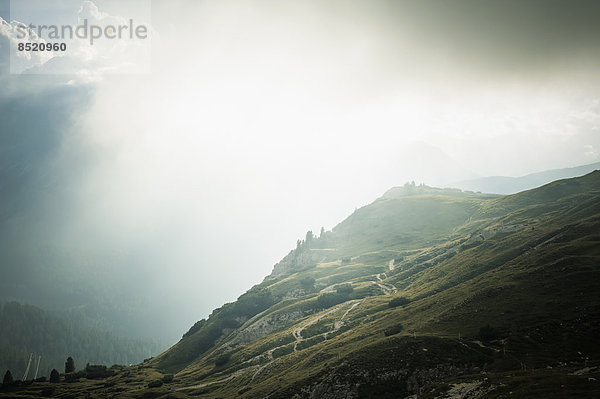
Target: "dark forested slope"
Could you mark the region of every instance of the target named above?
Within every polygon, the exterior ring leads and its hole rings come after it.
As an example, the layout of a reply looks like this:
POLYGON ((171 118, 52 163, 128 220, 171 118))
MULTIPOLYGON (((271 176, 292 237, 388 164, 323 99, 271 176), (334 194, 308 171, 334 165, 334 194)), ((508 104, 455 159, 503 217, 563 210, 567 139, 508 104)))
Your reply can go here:
POLYGON ((29 358, 32 353, 32 363, 28 378, 33 378, 39 358, 40 362, 38 376, 48 377, 52 368, 63 371, 66 358, 71 355, 76 361, 76 366, 82 368, 88 363, 109 365, 118 364, 135 364, 160 352, 164 347, 154 341, 119 338, 113 334, 96 329, 84 327, 47 314, 39 308, 14 302, 8 302, 0 307, 0 372, 4 373, 8 368, 15 378, 22 378, 26 369, 29 358))

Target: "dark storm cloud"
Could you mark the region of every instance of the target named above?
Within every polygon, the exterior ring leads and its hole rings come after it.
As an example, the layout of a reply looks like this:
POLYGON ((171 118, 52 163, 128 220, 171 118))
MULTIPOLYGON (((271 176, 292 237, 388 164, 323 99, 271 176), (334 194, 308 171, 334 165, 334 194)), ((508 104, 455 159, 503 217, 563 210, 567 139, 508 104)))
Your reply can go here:
POLYGON ((407 1, 387 0, 366 2, 348 1, 329 3, 325 7, 330 16, 342 20, 357 30, 376 32, 375 40, 386 43, 381 49, 389 59, 403 63, 412 62, 406 58, 426 56, 432 61, 447 60, 480 72, 504 72, 518 74, 576 67, 591 67, 600 60, 600 1, 519 0, 499 1, 473 0, 451 1, 407 1), (405 54, 400 43, 410 41, 416 46, 412 53, 405 54))

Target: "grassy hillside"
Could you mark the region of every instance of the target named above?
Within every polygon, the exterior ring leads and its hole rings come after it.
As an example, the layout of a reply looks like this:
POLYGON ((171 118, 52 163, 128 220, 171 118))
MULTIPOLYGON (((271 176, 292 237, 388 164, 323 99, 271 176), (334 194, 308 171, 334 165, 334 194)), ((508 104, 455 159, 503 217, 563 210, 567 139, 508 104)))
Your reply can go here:
MULTIPOLYGON (((495 196, 409 185, 388 191, 382 198, 358 210, 332 230, 313 237, 312 232, 281 260, 263 282, 193 326, 176 345, 154 359, 110 377, 93 391, 90 381, 54 385, 57 394, 83 392, 100 397, 116 392, 122 397, 216 397, 279 398, 397 397, 426 398, 459 397, 482 398, 599 397, 600 361, 597 339, 600 334, 600 171, 579 178, 559 181, 511 196, 495 196), (158 381, 168 374, 174 374, 173 382, 158 381)), ((8 388, 35 396, 43 388, 34 386, 8 388)))

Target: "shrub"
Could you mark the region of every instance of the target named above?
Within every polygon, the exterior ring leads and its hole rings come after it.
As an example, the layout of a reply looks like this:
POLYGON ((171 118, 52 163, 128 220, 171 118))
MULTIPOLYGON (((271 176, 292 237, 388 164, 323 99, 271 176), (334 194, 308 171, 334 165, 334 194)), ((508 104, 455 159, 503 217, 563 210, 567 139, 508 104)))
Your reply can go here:
POLYGON ((244 294, 239 297, 233 306, 232 312, 234 315, 251 317, 271 307, 276 302, 269 290, 265 288, 253 287, 244 294))
POLYGON ((76 372, 68 373, 64 375, 65 381, 66 382, 74 382, 79 381, 80 378, 86 378, 87 376, 86 372, 84 371, 80 371, 76 372))
POLYGON ((390 308, 394 308, 400 306, 405 306, 411 302, 411 300, 405 297, 399 297, 392 299, 388 304, 388 305, 390 308))
POLYGON ((393 335, 400 333, 403 329, 403 326, 399 324, 397 325, 387 329, 384 332, 385 337, 393 335))
POLYGON ((162 386, 163 384, 162 380, 157 380, 149 382, 148 385, 147 384, 148 388, 157 388, 162 386))
POLYGON ((227 353, 220 356, 215 359, 215 366, 218 367, 224 366, 224 365, 228 363, 231 357, 231 353, 227 353))
POLYGON ((174 378, 173 374, 168 374, 164 376, 163 375, 162 382, 165 383, 169 383, 173 382, 174 378))
POLYGON ((93 365, 87 364, 85 370, 85 376, 90 379, 96 379, 109 377, 113 375, 114 374, 110 369, 109 371, 105 365, 93 365))
POLYGON ((293 352, 293 345, 285 345, 287 346, 280 347, 274 350, 272 353, 273 358, 277 358, 291 353, 293 352))
POLYGON ((351 284, 342 284, 344 285, 340 285, 336 288, 336 292, 339 294, 344 294, 348 295, 352 293, 354 290, 354 289, 351 284))
POLYGON ((349 296, 347 294, 331 293, 324 293, 319 296, 316 301, 317 308, 325 309, 346 301, 349 300, 349 296))
POLYGON ((307 327, 302 330, 301 335, 304 339, 306 339, 310 337, 322 334, 328 332, 333 328, 330 324, 320 323, 316 323, 307 327))
POLYGON ((299 342, 296 347, 297 347, 297 350, 301 350, 310 347, 326 340, 326 338, 322 336, 316 336, 299 342))

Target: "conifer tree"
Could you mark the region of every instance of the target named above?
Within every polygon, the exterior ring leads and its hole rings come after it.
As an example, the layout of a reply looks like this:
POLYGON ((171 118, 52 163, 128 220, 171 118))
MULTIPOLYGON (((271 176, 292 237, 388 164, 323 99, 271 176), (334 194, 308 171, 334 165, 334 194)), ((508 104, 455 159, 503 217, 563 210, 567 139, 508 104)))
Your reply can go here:
POLYGON ((75 371, 75 367, 73 358, 69 356, 65 364, 65 373, 70 373, 75 371))
POLYGON ((14 380, 10 371, 11 370, 7 370, 4 376, 3 380, 3 384, 8 385, 6 384, 10 384, 14 382, 14 380))
POLYGON ((59 372, 55 369, 52 369, 51 373, 50 374, 50 382, 52 383, 56 383, 60 382, 60 376, 59 372))

